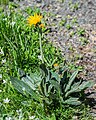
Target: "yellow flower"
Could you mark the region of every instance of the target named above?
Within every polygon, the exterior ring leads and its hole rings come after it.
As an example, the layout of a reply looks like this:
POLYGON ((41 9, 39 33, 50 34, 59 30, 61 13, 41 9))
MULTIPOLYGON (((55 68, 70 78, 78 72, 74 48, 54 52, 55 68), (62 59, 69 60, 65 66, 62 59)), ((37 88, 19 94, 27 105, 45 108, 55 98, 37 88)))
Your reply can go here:
POLYGON ((29 16, 27 20, 29 25, 31 25, 29 26, 35 25, 41 21, 42 17, 39 13, 39 16, 36 12, 34 15, 35 16, 29 16))
POLYGON ((39 27, 44 28, 45 27, 44 24, 40 24, 39 27))
POLYGON ((60 66, 56 63, 52 66, 56 67, 60 66))

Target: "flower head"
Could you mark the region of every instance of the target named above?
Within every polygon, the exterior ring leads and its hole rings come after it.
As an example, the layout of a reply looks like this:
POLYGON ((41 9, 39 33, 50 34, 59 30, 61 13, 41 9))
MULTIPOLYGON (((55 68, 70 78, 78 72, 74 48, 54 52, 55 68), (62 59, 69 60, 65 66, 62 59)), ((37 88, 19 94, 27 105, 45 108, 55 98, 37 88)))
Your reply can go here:
POLYGON ((7 116, 5 120, 11 120, 13 119, 9 116, 8 118, 7 116))
POLYGON ((59 66, 58 63, 56 63, 52 66, 57 67, 59 66))
POLYGON ((11 100, 7 98, 2 101, 5 103, 9 103, 10 101, 11 100))
POLYGON ((39 13, 39 16, 36 12, 34 15, 35 16, 29 16, 27 20, 29 25, 31 25, 29 26, 35 25, 41 21, 42 17, 39 13))
POLYGON ((6 84, 8 82, 5 80, 3 80, 3 84, 6 84))
POLYGON ((44 24, 42 24, 38 25, 42 28, 44 28, 44 24))
POLYGON ((29 120, 31 120, 35 118, 35 116, 29 116, 29 120))
POLYGON ((13 26, 17 23, 15 22, 14 22, 9 23, 13 26))

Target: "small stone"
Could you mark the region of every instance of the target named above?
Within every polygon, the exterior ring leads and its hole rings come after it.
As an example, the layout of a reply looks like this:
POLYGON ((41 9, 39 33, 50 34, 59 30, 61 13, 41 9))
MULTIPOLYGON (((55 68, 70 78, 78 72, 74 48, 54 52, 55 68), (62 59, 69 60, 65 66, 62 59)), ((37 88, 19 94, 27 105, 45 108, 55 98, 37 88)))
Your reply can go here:
POLYGON ((41 3, 43 1, 41 0, 36 0, 37 3, 41 3))
POLYGON ((62 18, 62 15, 57 15, 56 18, 62 18))
POLYGON ((96 90, 96 83, 93 87, 94 90, 96 90))
POLYGON ((78 116, 73 116, 73 120, 78 120, 78 116))

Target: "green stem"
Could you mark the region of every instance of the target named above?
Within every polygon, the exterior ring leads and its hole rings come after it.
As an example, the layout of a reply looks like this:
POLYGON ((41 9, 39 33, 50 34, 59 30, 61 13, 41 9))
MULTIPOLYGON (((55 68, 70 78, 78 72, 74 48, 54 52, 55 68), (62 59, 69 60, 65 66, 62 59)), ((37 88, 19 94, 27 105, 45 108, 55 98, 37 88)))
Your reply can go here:
POLYGON ((43 56, 42 43, 42 33, 40 31, 39 36, 39 40, 40 46, 41 58, 43 64, 44 62, 43 56))

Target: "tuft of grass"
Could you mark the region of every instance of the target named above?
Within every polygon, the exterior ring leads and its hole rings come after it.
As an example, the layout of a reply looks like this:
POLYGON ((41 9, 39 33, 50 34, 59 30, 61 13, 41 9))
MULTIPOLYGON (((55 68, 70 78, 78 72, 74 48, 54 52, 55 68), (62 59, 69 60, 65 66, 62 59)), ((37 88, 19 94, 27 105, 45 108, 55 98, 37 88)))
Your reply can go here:
POLYGON ((3 5, 1 4, 6 5, 10 2, 13 2, 13 0, 0 0, 0 5, 3 5))

